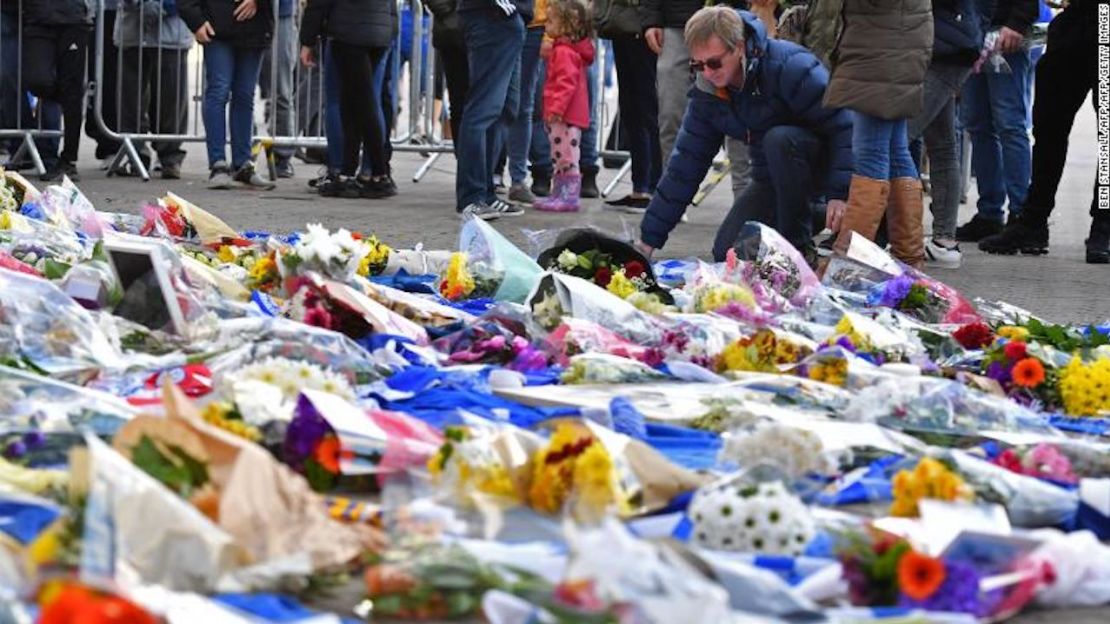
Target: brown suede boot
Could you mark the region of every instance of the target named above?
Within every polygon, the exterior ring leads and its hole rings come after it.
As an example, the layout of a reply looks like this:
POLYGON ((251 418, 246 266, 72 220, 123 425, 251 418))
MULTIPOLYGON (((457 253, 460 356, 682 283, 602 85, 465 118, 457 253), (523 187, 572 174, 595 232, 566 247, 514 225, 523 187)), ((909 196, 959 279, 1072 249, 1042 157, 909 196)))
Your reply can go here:
POLYGON ((895 258, 919 271, 923 266, 925 257, 923 225, 923 186, 918 178, 903 177, 891 180, 890 209, 888 216, 888 229, 891 246, 891 253, 895 258))
POLYGON ((890 182, 857 175, 852 175, 846 212, 842 220, 836 241, 833 247, 834 252, 841 254, 846 253, 850 244, 851 232, 856 232, 864 236, 869 240, 874 240, 883 215, 886 210, 891 187, 890 182))

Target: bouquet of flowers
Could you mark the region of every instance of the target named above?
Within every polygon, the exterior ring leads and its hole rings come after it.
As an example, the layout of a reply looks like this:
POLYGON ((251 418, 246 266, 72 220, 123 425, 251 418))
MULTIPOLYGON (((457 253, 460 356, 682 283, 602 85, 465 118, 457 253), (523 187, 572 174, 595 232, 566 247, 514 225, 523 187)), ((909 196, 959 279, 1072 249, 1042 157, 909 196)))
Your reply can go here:
POLYGON ((868 293, 867 303, 872 306, 881 306, 895 309, 927 322, 940 322, 947 310, 946 303, 929 288, 929 282, 924 279, 916 279, 910 273, 904 273, 891 279, 872 286, 868 293))
POLYGON ((609 291, 626 300, 633 292, 654 293, 660 303, 668 305, 674 303, 669 294, 658 285, 652 265, 645 256, 630 244, 589 228, 579 228, 563 231, 558 237, 554 244, 540 254, 537 262, 545 269, 574 276, 593 282, 605 290, 612 283, 615 275, 619 274, 615 288, 609 291))
POLYGON ((903 517, 916 517, 918 513, 918 502, 924 498, 936 499, 944 501, 974 501, 975 492, 965 483, 955 468, 931 457, 926 457, 919 460, 913 470, 901 470, 896 473, 892 482, 893 495, 894 499, 890 511, 891 515, 903 517))
POLYGON ((1004 449, 991 462, 1015 473, 1068 485, 1078 483, 1078 478, 1072 468, 1071 461, 1056 445, 1048 443, 1041 443, 1027 449, 1013 448, 1004 449))
POLYGON ((465 252, 453 252, 446 267, 440 276, 438 289, 441 296, 449 301, 456 301, 492 297, 496 292, 502 276, 496 271, 484 263, 480 262, 471 262, 465 252))
POLYGON ((566 385, 585 384, 622 384, 645 383, 667 379, 666 375, 637 360, 601 353, 583 353, 572 357, 567 367, 561 375, 561 382, 566 385))
POLYGON ((800 556, 816 533, 814 522, 806 505, 780 482, 744 483, 733 477, 727 477, 719 481, 699 489, 687 511, 693 522, 693 536, 696 544, 710 549, 779 555, 800 556))
POLYGON ((473 294, 471 298, 489 296, 499 301, 522 303, 534 287, 543 271, 537 263, 482 219, 466 219, 460 231, 458 250, 463 254, 476 280, 486 280, 489 284, 484 288, 478 288, 479 294, 473 294), (489 294, 484 294, 488 288, 489 294))
POLYGON ((1006 393, 1017 402, 1024 405, 1033 406, 1046 404, 1055 406, 1060 404, 1057 386, 1058 370, 1045 364, 1049 359, 1042 347, 1017 340, 1004 340, 997 340, 985 351, 982 366, 987 377, 998 382, 1006 393))
POLYGON ((1085 362, 1077 355, 1072 358, 1068 365, 1059 371, 1058 389, 1062 405, 1068 414, 1101 417, 1110 417, 1110 355, 1102 355, 1089 362, 1085 362))
POLYGON ((663 351, 658 348, 637 344, 598 324, 568 316, 563 318, 562 323, 551 332, 544 343, 560 356, 560 363, 566 364, 566 358, 581 354, 607 354, 636 361, 652 367, 662 364, 664 357, 663 351))
POLYGON ((763 328, 748 336, 742 337, 729 345, 718 356, 717 368, 721 371, 783 372, 786 368, 794 364, 811 353, 814 347, 807 339, 781 330, 763 328))
POLYGON ((459 364, 487 363, 503 365, 517 371, 533 371, 547 367, 547 355, 535 347, 525 338, 514 333, 500 324, 492 321, 481 321, 435 341, 432 346, 442 353, 447 354, 449 362, 459 364))
POLYGON ((513 463, 513 457, 533 455, 542 445, 542 440, 529 432, 513 428, 501 428, 497 430, 479 431, 469 427, 447 427, 444 434, 445 440, 439 451, 428 460, 427 467, 435 483, 444 491, 449 493, 452 500, 472 503, 476 496, 490 497, 495 500, 516 502, 527 500, 529 473, 527 464, 513 463))
POLYGON ((375 251, 373 246, 355 238, 349 230, 341 229, 334 233, 330 232, 320 224, 308 224, 306 232, 300 236, 296 243, 279 254, 278 264, 283 276, 287 277, 305 274, 311 270, 326 277, 346 282, 359 273, 360 267, 364 267, 364 260, 375 251))
POLYGON ((622 478, 620 472, 628 472, 627 466, 620 468, 617 463, 621 458, 612 456, 606 447, 586 426, 570 421, 565 421, 558 424, 546 446, 534 454, 532 462, 533 472, 528 494, 529 503, 533 508, 546 513, 557 513, 569 504, 571 514, 580 521, 597 521, 611 509, 625 516, 633 509, 631 497, 636 491, 629 489, 630 481, 622 478))
POLYGON ((829 474, 835 472, 836 464, 826 454, 820 438, 812 432, 793 426, 771 422, 761 422, 749 428, 734 430, 727 437, 718 457, 721 462, 733 462, 746 469, 758 466, 769 466, 779 471, 789 479, 796 480, 811 474, 829 474))
POLYGON ((728 262, 728 275, 739 273, 740 280, 751 287, 764 310, 782 310, 794 307, 802 307, 821 290, 820 282, 801 254, 773 228, 757 222, 749 222, 744 225, 734 249, 740 263, 728 262))

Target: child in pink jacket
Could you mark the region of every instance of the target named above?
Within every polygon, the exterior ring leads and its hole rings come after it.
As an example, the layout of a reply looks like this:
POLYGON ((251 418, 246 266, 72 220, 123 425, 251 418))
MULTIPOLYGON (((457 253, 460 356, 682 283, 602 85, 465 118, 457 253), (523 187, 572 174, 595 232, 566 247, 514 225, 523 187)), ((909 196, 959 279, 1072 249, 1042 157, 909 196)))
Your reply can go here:
POLYGON ((593 62, 595 53, 592 41, 592 21, 589 9, 584 0, 552 0, 548 3, 546 35, 555 40, 550 55, 547 59, 547 71, 543 94, 543 113, 551 148, 554 167, 554 177, 550 196, 537 201, 534 205, 538 210, 565 212, 578 211, 581 179, 578 167, 582 131, 589 127, 590 113, 588 97, 587 68, 593 62))

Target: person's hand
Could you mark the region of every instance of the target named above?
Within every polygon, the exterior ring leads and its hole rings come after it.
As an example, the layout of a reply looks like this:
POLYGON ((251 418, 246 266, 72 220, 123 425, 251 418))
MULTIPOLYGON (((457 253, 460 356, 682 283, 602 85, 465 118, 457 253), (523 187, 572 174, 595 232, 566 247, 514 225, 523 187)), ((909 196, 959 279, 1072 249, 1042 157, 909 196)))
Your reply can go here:
POLYGON ((198 43, 203 44, 209 43, 215 37, 215 32, 210 23, 206 21, 195 31, 194 35, 198 43))
POLYGON ((838 232, 840 228, 843 218, 847 210, 847 203, 843 200, 834 199, 827 202, 826 213, 826 227, 833 232, 838 232))
POLYGON ((1007 27, 1002 27, 999 32, 999 37, 997 43, 998 49, 1005 54, 1008 54, 1019 50, 1024 42, 1024 36, 1019 32, 1007 27))
POLYGON ((634 241, 634 247, 643 254, 649 260, 651 259, 654 251, 654 248, 653 248, 642 241, 634 241))
POLYGON ((650 49, 657 55, 661 54, 664 40, 664 33, 662 28, 656 27, 651 27, 646 30, 644 34, 645 41, 650 49))
POLYGON ((547 121, 550 124, 560 124, 565 122, 561 114, 550 114, 547 121))
POLYGON ((257 0, 238 0, 239 4, 234 11, 233 14, 237 21, 246 21, 254 17, 257 12, 257 0))
POLYGON ((313 48, 308 46, 302 46, 300 50, 300 60, 303 65, 307 67, 314 67, 317 65, 313 48))

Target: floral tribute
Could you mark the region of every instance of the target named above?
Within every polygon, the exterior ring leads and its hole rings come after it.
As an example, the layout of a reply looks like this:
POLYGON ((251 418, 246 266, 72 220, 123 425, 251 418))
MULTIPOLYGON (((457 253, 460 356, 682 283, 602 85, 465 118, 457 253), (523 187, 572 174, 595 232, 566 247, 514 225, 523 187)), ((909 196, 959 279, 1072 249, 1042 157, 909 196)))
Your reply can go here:
POLYGON ((786 366, 792 365, 809 354, 809 349, 800 345, 768 328, 758 330, 754 335, 740 338, 726 347, 719 356, 717 367, 721 372, 728 371, 782 372, 786 366))
POLYGON ((546 447, 536 452, 533 458, 533 474, 528 496, 529 503, 535 509, 548 513, 557 513, 569 505, 572 515, 583 521, 600 519, 610 507, 623 513, 628 511, 629 503, 623 495, 613 459, 603 444, 590 433, 589 429, 579 423, 563 422, 557 426, 546 447))
POLYGON ((1041 443, 1028 450, 1010 449, 1005 449, 991 462, 1015 473, 1065 484, 1074 484, 1079 480, 1072 468, 1071 461, 1054 445, 1047 443, 1041 443))
POLYGON ((892 515, 902 517, 916 517, 919 513, 918 502, 925 498, 937 499, 944 501, 974 501, 974 492, 954 470, 940 461, 926 456, 920 460, 913 470, 901 470, 893 477, 892 486, 894 499, 890 511, 892 515))
POLYGON ((754 484, 723 483, 700 490, 688 512, 694 524, 693 537, 699 545, 714 549, 758 553, 800 556, 815 534, 814 523, 807 507, 800 499, 789 492, 780 481, 754 484))
POLYGON ((1059 393, 1064 407, 1069 414, 1083 416, 1110 417, 1110 357, 1100 357, 1092 362, 1085 363, 1076 355, 1059 373, 1059 393))

